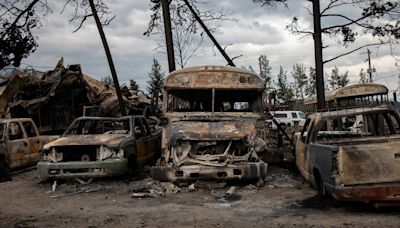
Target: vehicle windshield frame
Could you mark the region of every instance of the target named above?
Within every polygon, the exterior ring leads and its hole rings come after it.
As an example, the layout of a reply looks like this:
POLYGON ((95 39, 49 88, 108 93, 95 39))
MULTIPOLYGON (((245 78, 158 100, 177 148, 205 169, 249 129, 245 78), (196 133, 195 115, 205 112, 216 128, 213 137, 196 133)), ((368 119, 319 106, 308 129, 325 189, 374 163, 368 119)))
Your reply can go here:
POLYGON ((75 119, 65 131, 63 134, 63 138, 64 136, 81 135, 103 135, 107 133, 89 134, 85 134, 79 133, 81 134, 74 133, 72 132, 74 127, 77 125, 84 126, 80 124, 82 123, 80 122, 91 121, 105 121, 118 122, 122 122, 127 121, 129 125, 129 132, 125 133, 121 133, 109 134, 112 135, 133 135, 133 123, 134 118, 130 117, 113 118, 99 117, 82 117, 75 119))

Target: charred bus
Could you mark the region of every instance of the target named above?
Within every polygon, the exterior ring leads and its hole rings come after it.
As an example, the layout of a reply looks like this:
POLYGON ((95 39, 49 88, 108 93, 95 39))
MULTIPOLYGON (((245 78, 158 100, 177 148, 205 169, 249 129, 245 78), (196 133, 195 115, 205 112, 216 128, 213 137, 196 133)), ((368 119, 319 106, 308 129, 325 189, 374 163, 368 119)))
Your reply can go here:
POLYGON ((262 121, 264 83, 260 77, 251 72, 233 67, 213 66, 200 66, 177 70, 168 75, 164 81, 163 104, 163 121, 161 157, 156 166, 152 168, 152 175, 154 179, 168 181, 192 180, 197 179, 245 180, 262 178, 266 175, 267 164, 259 160, 258 154, 266 149, 266 144, 257 134, 257 124, 262 121))

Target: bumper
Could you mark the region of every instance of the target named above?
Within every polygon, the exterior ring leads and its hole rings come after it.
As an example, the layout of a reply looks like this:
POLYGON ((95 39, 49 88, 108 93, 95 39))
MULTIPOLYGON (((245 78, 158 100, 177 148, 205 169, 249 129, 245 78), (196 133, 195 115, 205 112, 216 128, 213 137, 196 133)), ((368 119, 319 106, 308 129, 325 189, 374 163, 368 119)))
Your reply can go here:
POLYGON ((46 161, 40 161, 37 165, 37 169, 40 177, 44 179, 51 178, 73 178, 78 177, 82 178, 89 177, 95 177, 118 176, 122 175, 126 172, 128 160, 125 158, 122 159, 109 159, 102 161, 97 161, 83 162, 79 161, 69 162, 59 162, 55 163, 46 161))
POLYGON ((254 180, 265 177, 267 172, 267 164, 262 162, 258 162, 252 163, 251 162, 241 165, 229 165, 222 167, 217 167, 202 165, 190 165, 182 166, 178 168, 167 166, 156 166, 151 169, 152 178, 156 180, 165 181, 177 181, 200 180, 254 180))
POLYGON ((344 201, 356 201, 370 203, 387 203, 391 202, 396 203, 394 202, 400 203, 400 182, 395 184, 377 184, 365 186, 337 187, 332 188, 332 197, 337 200, 344 201))

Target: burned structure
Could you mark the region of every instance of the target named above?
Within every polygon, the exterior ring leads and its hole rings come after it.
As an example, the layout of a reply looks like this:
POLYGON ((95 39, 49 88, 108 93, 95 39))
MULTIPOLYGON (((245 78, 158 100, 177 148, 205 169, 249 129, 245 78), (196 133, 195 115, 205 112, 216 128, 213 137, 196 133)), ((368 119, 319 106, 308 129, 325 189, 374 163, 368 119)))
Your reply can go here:
MULTIPOLYGON (((321 194, 327 194, 338 200, 370 202, 379 205, 383 205, 400 201, 400 181, 399 176, 400 168, 399 164, 400 154, 400 116, 395 104, 388 101, 387 96, 388 89, 383 85, 374 83, 368 83, 344 87, 329 93, 337 96, 326 105, 330 110, 310 114, 302 131, 296 135, 296 163, 300 172, 306 180, 317 188, 321 194)), ((331 95, 327 94, 327 100, 331 95)))
POLYGON ((188 68, 175 71, 167 76, 164 83, 163 106, 164 113, 161 149, 161 158, 157 165, 152 168, 152 178, 167 181, 175 181, 197 179, 255 179, 265 177, 267 169, 267 164, 259 160, 258 154, 266 149, 266 144, 257 134, 259 123, 266 124, 262 119, 264 83, 258 76, 248 71, 232 67, 212 66, 201 66, 188 68))
MULTIPOLYGON (((120 116, 116 93, 114 87, 107 85, 102 82, 92 78, 82 72, 80 65, 72 65, 64 67, 62 58, 53 70, 45 72, 26 72, 14 70, 11 75, 0 83, 0 112, 1 116, 10 118, 29 117, 33 119, 37 125, 40 132, 48 134, 61 134, 69 125, 74 119, 83 115, 85 106, 98 106, 97 112, 93 115, 110 116, 120 116)), ((141 113, 146 105, 142 104, 140 97, 136 96, 132 99, 128 99, 132 96, 126 89, 123 98, 125 102, 125 107, 132 113, 141 113)))

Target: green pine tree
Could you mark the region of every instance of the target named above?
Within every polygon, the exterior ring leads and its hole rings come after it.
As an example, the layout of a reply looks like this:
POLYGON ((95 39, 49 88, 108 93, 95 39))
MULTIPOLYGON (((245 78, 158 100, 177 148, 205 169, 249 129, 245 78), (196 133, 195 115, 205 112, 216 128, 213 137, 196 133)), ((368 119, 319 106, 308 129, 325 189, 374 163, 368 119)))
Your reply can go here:
POLYGON ((161 67, 161 66, 158 61, 154 58, 152 68, 150 73, 149 74, 149 79, 147 82, 147 90, 151 96, 152 100, 151 98, 152 105, 154 105, 158 106, 158 97, 161 92, 162 92, 162 88, 164 77, 164 72, 162 72, 161 67))
POLYGON ((280 66, 280 70, 278 75, 277 78, 277 82, 275 83, 277 87, 277 94, 278 98, 283 100, 285 104, 288 104, 294 101, 294 94, 292 86, 288 83, 287 76, 287 72, 283 70, 282 66, 280 66))
POLYGON ((260 55, 259 60, 258 58, 259 62, 260 76, 262 78, 266 85, 266 87, 270 87, 271 85, 272 74, 271 71, 272 69, 269 64, 269 61, 266 55, 260 55))

